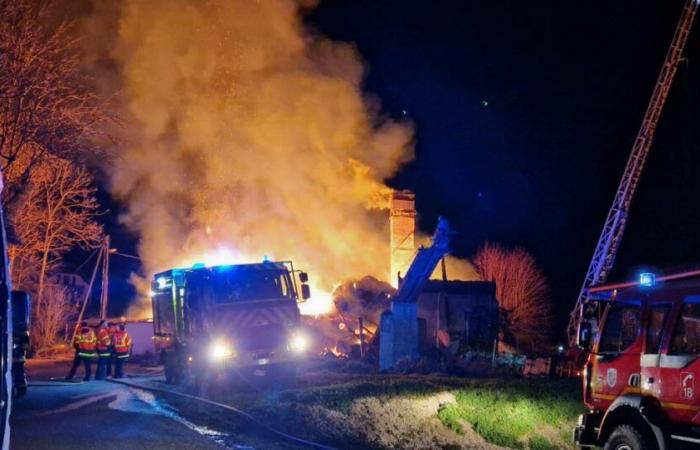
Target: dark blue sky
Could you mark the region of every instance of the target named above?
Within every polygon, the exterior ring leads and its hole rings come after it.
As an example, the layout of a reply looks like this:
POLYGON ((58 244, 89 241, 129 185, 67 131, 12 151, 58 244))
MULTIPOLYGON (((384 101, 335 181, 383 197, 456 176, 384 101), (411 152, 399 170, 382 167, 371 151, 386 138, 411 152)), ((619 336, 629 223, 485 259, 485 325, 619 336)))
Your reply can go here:
MULTIPOLYGON (((386 113, 399 118, 404 110, 415 123, 417 157, 391 184, 415 190, 423 228, 429 231, 439 213, 449 217, 459 232, 454 253, 470 257, 485 239, 524 247, 535 255, 550 279, 564 319, 577 294, 678 19, 684 1, 563 2, 559 1, 423 1, 331 0, 322 3, 308 18, 308 23, 333 39, 354 42, 369 65, 366 89, 380 97, 386 113)), ((612 278, 626 278, 638 265, 672 266, 698 263, 700 216, 696 206, 700 183, 700 138, 696 122, 700 112, 700 29, 690 36, 687 61, 680 68, 633 206, 632 214, 612 278)))

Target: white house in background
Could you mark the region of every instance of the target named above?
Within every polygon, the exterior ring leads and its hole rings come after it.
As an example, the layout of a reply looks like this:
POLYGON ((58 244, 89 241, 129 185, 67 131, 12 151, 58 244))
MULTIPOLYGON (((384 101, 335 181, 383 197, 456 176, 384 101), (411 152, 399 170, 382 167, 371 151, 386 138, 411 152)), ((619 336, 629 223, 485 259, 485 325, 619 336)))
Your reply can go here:
POLYGON ((59 272, 49 277, 49 283, 61 287, 67 288, 71 296, 71 301, 75 303, 83 300, 87 291, 88 285, 81 276, 76 274, 59 272))

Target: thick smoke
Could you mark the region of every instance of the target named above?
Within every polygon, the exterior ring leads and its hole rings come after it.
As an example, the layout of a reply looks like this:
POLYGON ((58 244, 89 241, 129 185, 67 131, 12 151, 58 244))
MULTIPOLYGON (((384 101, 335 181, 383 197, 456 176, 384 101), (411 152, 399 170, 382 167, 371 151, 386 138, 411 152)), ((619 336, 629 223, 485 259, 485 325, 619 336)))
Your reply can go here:
POLYGON ((383 182, 412 157, 412 127, 379 117, 375 102, 368 101, 362 90, 363 64, 353 45, 334 42, 309 32, 302 23, 299 3, 289 0, 190 0, 134 0, 121 3, 112 58, 116 61, 126 111, 124 145, 117 156, 111 184, 113 193, 129 207, 123 220, 140 235, 140 252, 147 273, 197 262, 213 251, 229 251, 241 262, 258 262, 266 255, 274 259, 290 259, 310 273, 316 288, 328 292, 342 279, 372 275, 385 280, 388 275, 388 241, 386 213, 376 213, 387 206, 388 189, 383 182))

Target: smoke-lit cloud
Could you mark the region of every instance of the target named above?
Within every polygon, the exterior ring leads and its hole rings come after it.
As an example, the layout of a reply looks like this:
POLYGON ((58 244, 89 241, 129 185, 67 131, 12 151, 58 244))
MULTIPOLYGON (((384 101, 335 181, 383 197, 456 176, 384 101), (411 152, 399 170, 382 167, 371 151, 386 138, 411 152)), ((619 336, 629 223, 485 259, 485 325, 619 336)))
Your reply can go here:
POLYGON ((107 50, 116 64, 118 94, 124 110, 123 141, 116 156, 110 184, 113 194, 128 206, 123 220, 140 235, 139 251, 148 273, 198 261, 209 252, 228 248, 241 262, 260 261, 265 254, 275 259, 290 259, 309 272, 317 287, 330 292, 332 285, 348 277, 372 275, 385 280, 388 275, 388 238, 386 214, 376 212, 387 206, 388 189, 383 182, 412 158, 412 128, 379 116, 375 101, 368 101, 362 87, 364 68, 360 55, 351 44, 334 42, 305 30, 297 2, 286 0, 219 0, 134 0, 108 5, 98 1, 87 28, 96 34, 92 44, 98 53, 107 50), (103 31, 114 34, 108 39, 98 34, 103 31))

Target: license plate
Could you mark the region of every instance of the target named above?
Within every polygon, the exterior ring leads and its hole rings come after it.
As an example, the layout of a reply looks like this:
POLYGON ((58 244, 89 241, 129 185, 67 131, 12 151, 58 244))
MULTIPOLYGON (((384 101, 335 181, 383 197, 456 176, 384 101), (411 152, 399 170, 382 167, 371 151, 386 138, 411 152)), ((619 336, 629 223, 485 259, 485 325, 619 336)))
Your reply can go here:
POLYGON ((261 358, 257 360, 259 366, 260 365, 265 365, 269 364, 270 361, 269 358, 261 358))

